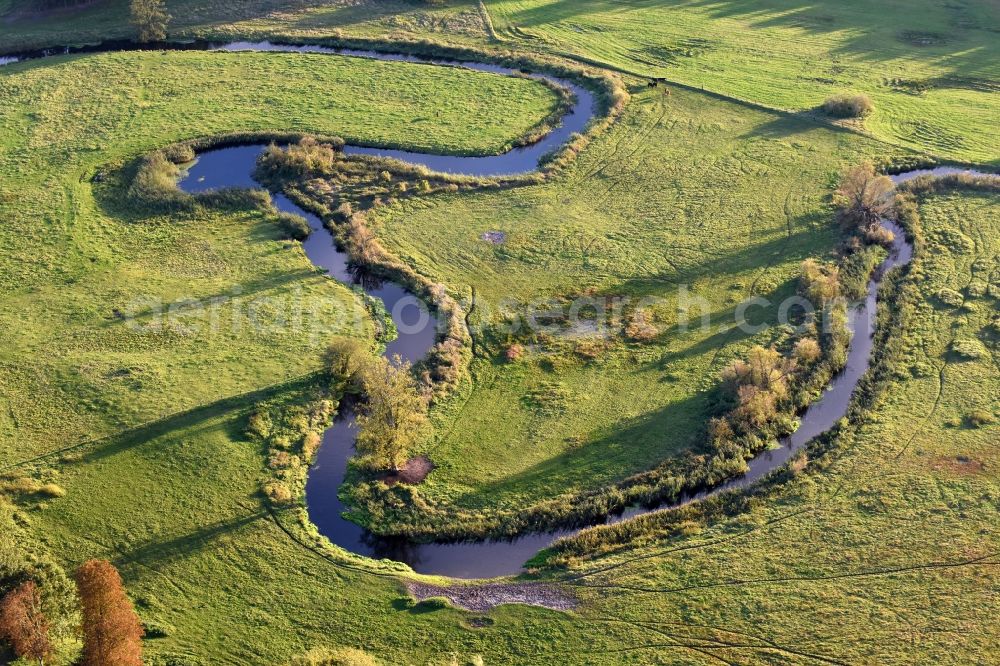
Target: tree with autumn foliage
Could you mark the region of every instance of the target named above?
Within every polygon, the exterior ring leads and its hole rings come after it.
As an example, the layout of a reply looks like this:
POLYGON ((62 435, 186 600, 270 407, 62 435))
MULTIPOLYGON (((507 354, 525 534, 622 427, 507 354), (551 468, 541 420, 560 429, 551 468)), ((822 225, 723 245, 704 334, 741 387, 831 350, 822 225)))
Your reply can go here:
POLYGON ((21 658, 34 661, 43 666, 52 657, 53 648, 49 635, 50 625, 42 610, 42 601, 40 589, 34 581, 27 581, 12 590, 0 602, 0 636, 9 641, 16 655, 21 658))
POLYGON ((142 666, 141 651, 142 626, 124 589, 120 575, 113 565, 105 560, 93 559, 83 564, 75 574, 82 608, 84 645, 82 662, 83 666, 142 666))
POLYGON ((773 393, 780 400, 788 395, 788 381, 795 368, 795 362, 782 356, 779 352, 772 348, 765 348, 757 345, 750 350, 747 360, 738 359, 723 370, 723 379, 736 391, 743 386, 752 386, 773 393))
POLYGON ((785 357, 774 349, 755 346, 750 351, 746 360, 738 359, 724 369, 722 376, 731 393, 736 399, 736 407, 730 414, 730 424, 742 432, 752 432, 764 428, 775 421, 779 415, 779 408, 790 392, 789 383, 797 368, 796 361, 785 357))

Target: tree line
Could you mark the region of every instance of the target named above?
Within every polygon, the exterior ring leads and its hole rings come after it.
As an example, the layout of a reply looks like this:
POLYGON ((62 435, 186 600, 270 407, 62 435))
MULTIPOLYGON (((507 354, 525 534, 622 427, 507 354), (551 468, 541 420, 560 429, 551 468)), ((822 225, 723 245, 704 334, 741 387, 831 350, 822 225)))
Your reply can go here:
MULTIPOLYGON (((83 641, 83 650, 79 663, 83 666, 141 666, 143 628, 125 591, 120 575, 108 560, 93 559, 86 562, 76 571, 75 580, 82 621, 79 628, 83 641)), ((46 590, 33 579, 28 579, 15 586, 0 601, 0 638, 8 642, 18 658, 42 665, 55 663, 56 647, 51 634, 53 624, 45 610, 44 597, 46 590)))

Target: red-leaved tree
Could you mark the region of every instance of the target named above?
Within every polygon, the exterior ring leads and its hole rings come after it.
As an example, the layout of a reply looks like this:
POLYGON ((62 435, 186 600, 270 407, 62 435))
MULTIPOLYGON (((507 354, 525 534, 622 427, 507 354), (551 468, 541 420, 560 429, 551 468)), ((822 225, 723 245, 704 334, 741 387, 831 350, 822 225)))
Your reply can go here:
POLYGON ((83 564, 76 573, 76 580, 80 598, 83 617, 84 650, 82 662, 83 666, 141 666, 141 640, 143 632, 140 622, 125 592, 120 575, 109 561, 93 559, 83 564))
POLYGON ((52 647, 49 637, 49 624, 42 610, 42 603, 40 591, 34 581, 27 581, 9 592, 0 603, 0 635, 8 640, 19 657, 34 660, 43 665, 52 655, 52 647))

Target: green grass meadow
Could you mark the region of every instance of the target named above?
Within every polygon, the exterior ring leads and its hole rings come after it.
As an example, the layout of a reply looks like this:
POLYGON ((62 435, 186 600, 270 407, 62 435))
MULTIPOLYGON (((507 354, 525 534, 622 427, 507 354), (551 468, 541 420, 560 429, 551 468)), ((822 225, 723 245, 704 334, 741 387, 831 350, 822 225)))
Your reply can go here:
MULTIPOLYGON (((228 36, 262 38, 281 34, 297 38, 312 37, 329 37, 335 34, 357 37, 380 38, 392 33, 397 38, 438 38, 467 43, 485 42, 488 35, 478 3, 467 0, 444 0, 428 3, 421 0, 333 0, 168 0, 165 7, 172 17, 168 37, 173 39, 199 37, 218 39, 228 36)), ((32 0, 8 0, 0 3, 0 51, 20 50, 49 47, 55 45, 95 43, 110 39, 127 39, 134 37, 134 29, 128 22, 128 0, 97 0, 78 9, 39 13, 32 0)))
POLYGON ((459 506, 508 508, 619 480, 701 443, 719 373, 726 364, 754 344, 777 339, 777 303, 794 294, 799 265, 806 257, 826 255, 839 241, 839 232, 830 223, 829 192, 843 166, 884 153, 884 146, 849 133, 729 103, 709 102, 699 93, 677 92, 667 98, 656 89, 635 94, 623 117, 553 183, 511 190, 409 200, 381 210, 374 225, 389 250, 459 295, 476 292, 475 321, 488 337, 501 320, 501 306, 584 296, 659 299, 653 313, 661 333, 652 344, 631 344, 616 337, 607 342, 581 331, 558 331, 550 342, 533 347, 519 363, 508 363, 498 352, 480 354, 473 366, 474 384, 438 411, 437 435, 427 452, 439 467, 419 492, 459 506), (775 304, 749 313, 754 323, 772 324, 753 336, 736 328, 738 304, 757 295, 775 304), (679 332, 678 307, 683 291, 705 305, 692 307, 691 322, 710 312, 711 327, 679 332), (592 340, 602 345, 595 358, 580 355, 579 345, 592 340), (487 230, 507 233, 501 246, 482 239, 487 230))
MULTIPOLYGON (((387 65, 362 59, 270 54, 152 53, 69 57, 18 64, 0 71, 3 183, 3 362, 0 428, 4 471, 29 473, 72 489, 64 498, 27 506, 26 518, 60 560, 71 565, 91 556, 107 556, 121 566, 143 619, 167 627, 169 636, 147 645, 149 655, 192 655, 209 663, 277 663, 335 635, 360 634, 362 626, 381 616, 400 614, 426 628, 428 618, 393 609, 401 590, 395 579, 353 575, 316 559, 278 530, 257 493, 265 461, 243 436, 248 410, 261 397, 305 390, 328 338, 337 333, 371 335, 356 295, 315 271, 296 245, 284 240, 261 212, 202 209, 187 217, 153 216, 131 206, 117 170, 148 150, 187 138, 238 131, 290 129, 342 135, 364 143, 395 141, 431 152, 494 152, 540 122, 558 101, 549 89, 533 82, 448 68, 387 65), (209 312, 178 314, 178 323, 201 328, 185 333, 137 314, 138 332, 117 316, 135 301, 220 298, 229 297, 218 309, 219 330, 209 329, 209 312), (321 303, 318 333, 280 325, 282 309, 300 302, 321 303), (260 303, 261 332, 236 325, 233 310, 260 303), (81 444, 83 452, 37 457, 81 444), (489 103, 498 95, 512 100, 500 108, 489 103)), ((410 654, 424 660, 449 653, 473 654, 455 635, 459 614, 445 611, 430 623, 452 637, 414 652, 402 636, 421 630, 384 620, 388 634, 374 636, 369 646, 379 655, 410 654)))
POLYGON ((576 583, 603 608, 607 624, 630 632, 622 646, 635 663, 712 663, 814 663, 825 657, 844 663, 991 663, 997 636, 998 542, 995 526, 1000 503, 996 425, 976 428, 967 419, 975 411, 997 412, 1000 376, 995 351, 975 360, 957 358, 951 349, 955 339, 984 339, 995 316, 995 297, 966 296, 957 308, 943 303, 935 296, 943 287, 968 294, 968 285, 997 278, 1000 201, 995 196, 964 192, 932 196, 919 207, 928 246, 912 279, 921 297, 905 329, 894 333, 900 349, 890 383, 860 426, 837 439, 832 454, 816 459, 822 469, 803 474, 750 502, 751 510, 678 535, 649 539, 651 544, 578 566, 576 583))
POLYGON ((229 216, 210 210, 181 221, 146 216, 121 204, 122 194, 110 180, 92 187, 93 174, 175 140, 236 131, 289 129, 349 134, 366 143, 387 143, 391 126, 409 127, 407 141, 426 150, 492 152, 529 130, 557 102, 548 88, 529 82, 448 69, 413 66, 402 69, 362 59, 329 59, 321 56, 172 53, 137 53, 67 58, 14 65, 0 73, 4 137, 3 214, 5 218, 2 321, 9 338, 3 350, 5 397, 18 417, 18 435, 4 440, 4 453, 15 460, 230 395, 269 385, 318 369, 323 339, 308 341, 297 331, 284 330, 262 337, 233 331, 234 315, 227 310, 218 319, 230 325, 217 335, 179 335, 169 326, 137 333, 114 314, 148 309, 142 298, 159 298, 165 306, 182 299, 266 297, 304 303, 314 296, 337 312, 359 307, 352 293, 317 273, 295 245, 281 242, 277 230, 251 211, 229 216), (495 95, 509 95, 521 101, 486 111, 495 95), (460 119, 471 115, 483 118, 471 137, 460 119), (289 88, 301 90, 302 98, 281 94, 289 88), (82 87, 73 84, 82 79, 102 84, 82 87))

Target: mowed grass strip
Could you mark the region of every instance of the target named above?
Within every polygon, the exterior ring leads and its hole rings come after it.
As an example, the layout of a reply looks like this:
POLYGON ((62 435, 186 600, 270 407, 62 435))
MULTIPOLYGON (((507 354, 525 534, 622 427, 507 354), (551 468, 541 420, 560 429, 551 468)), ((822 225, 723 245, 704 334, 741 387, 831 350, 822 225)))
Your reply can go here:
POLYGON ((497 30, 509 41, 529 48, 570 54, 646 76, 658 76, 785 110, 812 111, 833 94, 855 91, 871 95, 877 109, 865 126, 882 138, 950 159, 995 164, 1000 160, 994 129, 1000 121, 1000 42, 994 33, 1000 21, 997 4, 983 0, 955 3, 898 0, 875 5, 858 0, 810 6, 793 0, 754 0, 750 2, 666 2, 662 0, 592 1, 558 0, 488 0, 488 6, 497 30))

